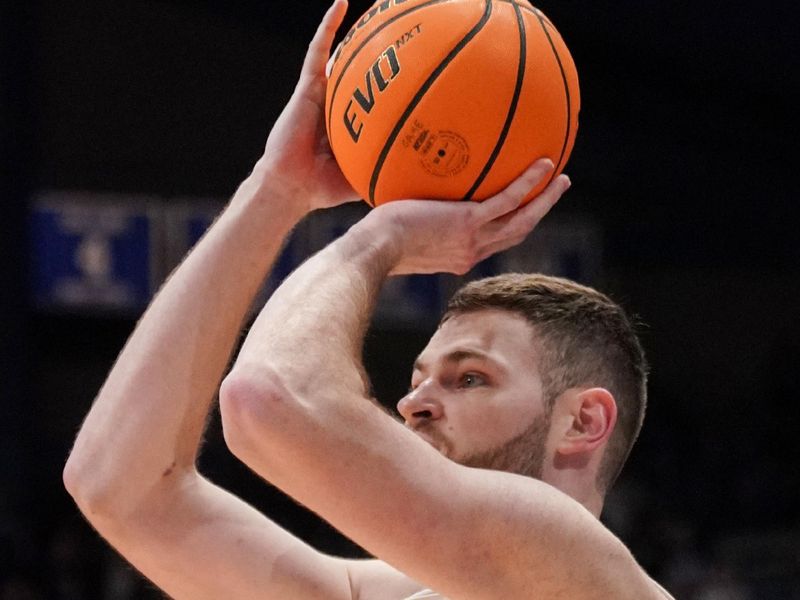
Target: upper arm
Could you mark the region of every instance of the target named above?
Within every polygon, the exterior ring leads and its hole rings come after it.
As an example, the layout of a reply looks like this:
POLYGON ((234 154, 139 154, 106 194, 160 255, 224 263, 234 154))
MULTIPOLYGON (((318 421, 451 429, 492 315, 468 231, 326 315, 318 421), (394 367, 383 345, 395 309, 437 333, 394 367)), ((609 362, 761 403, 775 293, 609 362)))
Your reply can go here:
POLYGON ((417 581, 449 597, 470 598, 527 597, 533 594, 551 598, 649 598, 656 590, 623 544, 577 502, 543 482, 511 474, 463 467, 447 459, 365 399, 328 397, 309 401, 280 389, 280 377, 274 377, 265 389, 253 380, 235 381, 221 402, 226 435, 235 453, 260 474, 323 517, 363 547, 417 581))
POLYGON ((189 600, 217 600, 221 598, 250 599, 295 598, 351 600, 347 570, 342 561, 323 555, 279 527, 249 505, 194 473, 185 475, 177 484, 156 492, 133 513, 114 519, 89 516, 100 531, 135 567, 173 598, 189 600))
POLYGON ((477 599, 538 597, 571 599, 663 599, 656 586, 638 565, 626 547, 591 514, 573 499, 545 483, 529 478, 502 472, 462 467, 436 454, 426 466, 419 465, 421 473, 427 470, 435 479, 412 489, 402 498, 402 505, 385 494, 372 499, 377 506, 388 505, 382 529, 370 531, 364 542, 370 537, 387 550, 377 556, 386 557, 395 566, 424 583, 415 588, 430 587, 447 597, 477 599), (415 541, 399 543, 398 526, 415 541))
POLYGON ((588 599, 623 598, 640 599, 653 597, 654 589, 650 580, 624 545, 579 503, 546 483, 513 474, 455 466, 462 479, 461 494, 456 498, 442 501, 439 509, 458 542, 444 541, 448 553, 464 553, 461 569, 473 575, 469 585, 481 592, 471 593, 474 598, 539 596, 550 598, 588 599))

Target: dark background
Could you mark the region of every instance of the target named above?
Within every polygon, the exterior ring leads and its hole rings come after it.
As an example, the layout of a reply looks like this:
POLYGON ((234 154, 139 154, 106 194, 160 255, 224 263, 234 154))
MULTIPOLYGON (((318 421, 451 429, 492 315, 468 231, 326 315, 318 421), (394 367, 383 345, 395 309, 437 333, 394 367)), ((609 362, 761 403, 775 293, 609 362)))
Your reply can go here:
MULTIPOLYGON (((646 322, 643 339, 653 366, 650 409, 643 435, 604 517, 650 571, 680 598, 800 598, 800 489, 795 365, 800 352, 796 172, 790 153, 796 145, 799 78, 796 9, 789 1, 760 4, 701 2, 681 6, 649 2, 585 3, 544 1, 538 4, 557 25, 571 49, 581 77, 582 113, 576 148, 568 168, 574 187, 557 209, 561 218, 589 217, 604 229, 602 287, 646 322)), ((33 0, 0 5, 0 156, 2 211, 0 310, 0 598, 124 598, 157 595, 126 571, 82 521, 61 486, 60 474, 74 434, 135 319, 94 315, 56 315, 33 311, 28 300, 27 202, 40 190, 82 190, 179 196, 228 197, 259 156, 268 131, 290 93, 307 43, 326 6, 320 2, 154 0, 68 3, 33 0)), ((215 425, 202 464, 213 479, 234 489, 317 546, 334 553, 355 551, 326 527, 253 478, 225 453, 215 425)), ((378 331, 373 332, 368 353, 378 393, 390 404, 402 394, 412 359, 431 331, 378 331)), ((353 0, 348 25, 368 3, 353 0)))

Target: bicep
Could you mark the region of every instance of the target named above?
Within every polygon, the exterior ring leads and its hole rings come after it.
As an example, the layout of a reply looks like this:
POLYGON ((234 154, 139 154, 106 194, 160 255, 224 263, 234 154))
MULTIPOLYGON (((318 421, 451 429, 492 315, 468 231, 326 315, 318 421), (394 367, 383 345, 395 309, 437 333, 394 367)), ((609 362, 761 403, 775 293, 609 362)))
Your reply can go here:
POLYGON ((220 598, 255 599, 263 600, 292 597, 351 600, 350 588, 346 569, 342 562, 318 552, 278 526, 245 502, 197 475, 188 476, 176 488, 160 494, 120 522, 100 528, 104 536, 141 572, 175 600, 216 600, 220 598))
POLYGON ((650 581, 626 547, 587 510, 575 500, 544 482, 512 474, 457 466, 462 481, 460 496, 441 502, 442 518, 447 519, 452 538, 442 542, 445 547, 441 551, 452 556, 463 556, 457 569, 470 574, 470 582, 458 582, 456 568, 448 572, 457 579, 450 582, 442 581, 442 591, 455 595, 466 591, 464 583, 472 589, 467 597, 478 598, 540 596, 550 598, 589 599, 620 598, 650 598, 654 590, 650 581))

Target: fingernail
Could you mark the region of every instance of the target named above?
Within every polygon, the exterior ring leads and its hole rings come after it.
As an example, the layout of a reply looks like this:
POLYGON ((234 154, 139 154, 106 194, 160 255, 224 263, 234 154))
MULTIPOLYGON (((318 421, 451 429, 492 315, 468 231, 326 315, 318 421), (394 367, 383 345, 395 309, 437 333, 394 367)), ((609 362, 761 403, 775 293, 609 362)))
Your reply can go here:
POLYGON ((565 184, 565 190, 569 189, 571 187, 572 183, 570 177, 565 174, 561 176, 564 180, 565 184))
POLYGON ((548 170, 552 170, 554 167, 552 160, 548 158, 545 158, 540 161, 541 165, 545 167, 548 170))

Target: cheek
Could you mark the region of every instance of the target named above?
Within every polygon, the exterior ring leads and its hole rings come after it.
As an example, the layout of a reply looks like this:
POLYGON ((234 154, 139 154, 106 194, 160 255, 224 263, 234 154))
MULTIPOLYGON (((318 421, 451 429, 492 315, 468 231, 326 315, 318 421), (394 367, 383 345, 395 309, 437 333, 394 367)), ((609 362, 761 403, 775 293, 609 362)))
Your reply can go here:
POLYGON ((486 400, 459 406, 459 411, 452 418, 448 418, 448 435, 453 436, 459 447, 463 444, 473 451, 493 448, 505 442, 526 430, 537 417, 543 412, 542 408, 533 401, 519 402, 507 397, 495 397, 488 401, 486 400))

